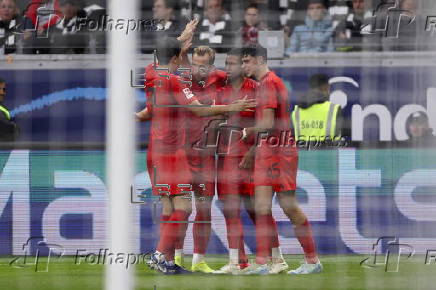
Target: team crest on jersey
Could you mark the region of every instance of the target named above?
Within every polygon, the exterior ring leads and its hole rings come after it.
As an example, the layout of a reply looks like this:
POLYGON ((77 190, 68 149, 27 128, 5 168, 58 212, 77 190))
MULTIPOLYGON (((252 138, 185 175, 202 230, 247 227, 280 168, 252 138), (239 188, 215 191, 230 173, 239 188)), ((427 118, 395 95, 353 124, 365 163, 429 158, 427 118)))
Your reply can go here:
POLYGON ((185 88, 184 90, 183 88, 183 91, 187 99, 191 99, 194 95, 193 94, 189 88, 185 88))

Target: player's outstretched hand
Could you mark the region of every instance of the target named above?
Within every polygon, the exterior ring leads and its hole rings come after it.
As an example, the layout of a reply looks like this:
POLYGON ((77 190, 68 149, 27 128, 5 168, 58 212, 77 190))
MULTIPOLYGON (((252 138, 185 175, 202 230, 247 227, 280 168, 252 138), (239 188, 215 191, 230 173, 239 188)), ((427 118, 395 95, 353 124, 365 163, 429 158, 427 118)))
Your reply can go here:
POLYGON ((195 20, 191 20, 186 26, 184 30, 178 38, 177 38, 180 42, 184 43, 184 42, 192 40, 194 33, 198 24, 198 19, 193 19, 195 20))
POLYGON ((230 109, 229 111, 231 112, 250 111, 255 111, 252 109, 256 107, 256 100, 254 99, 248 99, 248 97, 246 95, 243 99, 237 100, 233 102, 229 105, 230 109))

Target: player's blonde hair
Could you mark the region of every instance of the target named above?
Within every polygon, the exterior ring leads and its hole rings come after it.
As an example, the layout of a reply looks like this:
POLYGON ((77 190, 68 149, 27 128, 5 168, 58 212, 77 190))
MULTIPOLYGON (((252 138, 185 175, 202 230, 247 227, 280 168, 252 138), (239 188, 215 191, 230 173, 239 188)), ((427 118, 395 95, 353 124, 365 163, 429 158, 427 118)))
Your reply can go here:
POLYGON ((193 49, 193 55, 204 56, 204 55, 208 55, 209 57, 209 64, 212 65, 214 64, 215 60, 215 55, 216 53, 214 49, 208 46, 200 46, 193 49))

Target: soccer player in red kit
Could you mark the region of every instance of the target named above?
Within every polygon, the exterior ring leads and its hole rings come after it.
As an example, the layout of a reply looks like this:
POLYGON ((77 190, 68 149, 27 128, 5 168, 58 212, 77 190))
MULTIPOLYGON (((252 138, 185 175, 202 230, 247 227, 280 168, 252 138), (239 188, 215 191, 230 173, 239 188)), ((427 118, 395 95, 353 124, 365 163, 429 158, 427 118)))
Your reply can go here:
MULTIPOLYGON (((254 139, 247 141, 242 139, 242 130, 237 131, 240 128, 253 127, 255 120, 255 113, 254 110, 252 112, 248 111, 228 115, 225 124, 227 130, 223 130, 221 126, 219 142, 224 144, 219 144, 220 161, 218 172, 218 194, 219 198, 223 203, 223 211, 226 222, 227 232, 227 236, 229 247, 229 263, 213 273, 218 274, 238 274, 241 269, 248 266, 248 260, 245 253, 243 235, 243 228, 240 215, 241 207, 241 202, 243 202, 254 224, 255 221, 254 206, 252 199, 254 192, 253 179, 254 159, 254 155, 250 149, 254 144, 254 139)), ((220 101, 224 104, 231 103, 236 100, 247 98, 252 99, 256 99, 257 82, 249 78, 244 77, 242 69, 241 49, 234 49, 227 53, 225 64, 225 68, 227 76, 226 86, 220 91, 219 96, 220 101)))
MULTIPOLYGON (((186 117, 187 131, 187 143, 186 150, 189 167, 193 177, 193 189, 195 196, 195 200, 196 214, 193 226, 194 249, 191 270, 195 272, 211 273, 213 271, 207 264, 204 258, 210 237, 211 229, 211 210, 212 200, 215 193, 215 180, 216 176, 215 153, 215 148, 206 146, 200 142, 204 139, 205 131, 209 127, 215 124, 214 120, 223 119, 223 117, 201 117, 189 112, 186 117)), ((200 46, 193 49, 191 66, 192 84, 190 88, 197 98, 202 104, 209 105, 218 104, 217 93, 225 84, 226 78, 226 73, 214 67, 215 55, 215 51, 211 48, 207 46, 200 46)), ((183 240, 176 249, 176 263, 182 264, 183 250, 183 240)))
POLYGON ((152 120, 149 147, 147 157, 147 163, 152 186, 153 194, 161 196, 161 200, 163 207, 163 215, 165 214, 169 217, 164 222, 156 253, 152 254, 149 265, 158 270, 167 274, 189 273, 174 263, 174 256, 175 246, 183 234, 183 226, 187 222, 192 209, 191 192, 190 186, 192 178, 189 168, 185 151, 185 128, 183 124, 188 110, 200 116, 211 116, 231 112, 243 111, 253 107, 255 102, 243 100, 224 106, 217 105, 208 107, 204 107, 180 78, 173 74, 178 68, 180 61, 180 42, 174 38, 165 38, 158 41, 156 52, 159 65, 155 70, 148 67, 145 81, 147 96, 147 107, 136 115, 139 120, 152 120))
POLYGON ((295 234, 304 251, 306 263, 302 264, 298 269, 289 271, 288 274, 303 274, 318 273, 322 271, 322 266, 317 256, 316 250, 311 228, 306 216, 298 205, 295 193, 296 187, 296 179, 298 164, 298 155, 294 140, 288 140, 287 144, 278 145, 271 140, 280 140, 283 133, 290 134, 290 107, 287 90, 283 82, 274 72, 270 71, 267 65, 267 50, 259 45, 243 48, 242 65, 246 75, 253 77, 260 82, 257 98, 258 105, 256 109, 256 125, 245 130, 246 136, 254 135, 256 139, 255 149, 255 171, 254 175, 255 191, 256 233, 256 263, 244 269, 245 274, 270 274, 270 268, 267 264, 271 245, 271 236, 276 223, 272 217, 272 201, 274 193, 276 193, 279 204, 294 226, 295 234))

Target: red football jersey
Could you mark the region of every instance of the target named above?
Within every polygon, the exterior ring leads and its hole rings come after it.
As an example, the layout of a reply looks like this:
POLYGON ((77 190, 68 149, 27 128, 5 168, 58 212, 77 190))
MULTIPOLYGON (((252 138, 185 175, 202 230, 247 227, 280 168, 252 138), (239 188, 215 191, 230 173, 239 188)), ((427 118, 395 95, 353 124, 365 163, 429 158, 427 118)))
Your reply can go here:
MULTIPOLYGON (((193 82, 191 88, 192 91, 201 104, 206 105, 216 105, 220 104, 219 100, 218 91, 222 89, 226 84, 227 76, 225 72, 220 70, 215 70, 210 72, 208 77, 204 83, 200 84, 193 82)), ((209 117, 200 117, 196 115, 191 112, 188 112, 186 122, 188 132, 187 136, 188 156, 190 155, 189 151, 195 147, 198 146, 197 142, 201 141, 204 136, 205 130, 212 120, 219 118, 215 116, 209 117)))
POLYGON ((147 106, 152 114, 152 120, 150 136, 150 146, 152 146, 154 151, 158 150, 161 153, 171 153, 181 148, 185 145, 185 128, 184 124, 188 110, 182 106, 188 105, 197 99, 189 88, 183 82, 181 78, 166 71, 156 71, 152 66, 148 66, 146 70, 145 83, 145 88, 147 95, 147 106))
MULTIPOLYGON (((236 130, 232 132, 230 128, 234 127, 237 128, 246 128, 253 127, 255 123, 255 112, 247 111, 236 113, 231 114, 227 122, 228 130, 220 130, 221 135, 220 138, 220 153, 230 156, 243 156, 254 143, 254 137, 249 141, 242 141, 242 131, 236 130), (227 151, 227 154, 223 153, 227 151)), ((245 78, 239 90, 236 92, 230 84, 226 85, 220 92, 220 99, 223 104, 229 104, 235 101, 246 97, 249 99, 255 99, 258 88, 258 83, 250 78, 245 78)))
POLYGON ((274 72, 270 71, 260 80, 258 93, 257 97, 256 120, 262 119, 264 109, 274 109, 275 113, 273 132, 269 136, 278 136, 279 138, 281 132, 290 132, 290 106, 287 88, 283 82, 274 72))

